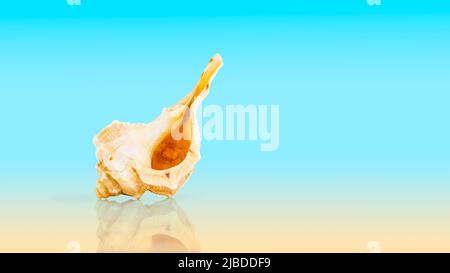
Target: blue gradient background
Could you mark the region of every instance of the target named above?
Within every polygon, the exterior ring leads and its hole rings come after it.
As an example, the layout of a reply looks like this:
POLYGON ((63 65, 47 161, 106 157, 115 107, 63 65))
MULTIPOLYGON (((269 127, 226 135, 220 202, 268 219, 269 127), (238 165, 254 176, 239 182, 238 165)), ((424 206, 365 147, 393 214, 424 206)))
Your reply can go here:
POLYGON ((240 200, 277 201, 286 206, 312 206, 337 203, 351 208, 362 205, 385 206, 387 210, 402 207, 423 210, 424 215, 448 213, 450 186, 450 1, 382 1, 382 6, 370 6, 364 1, 229 1, 173 1, 153 3, 149 1, 81 1, 81 6, 70 6, 62 1, 3 1, 0 8, 0 120, 2 125, 0 163, 0 177, 5 198, 12 200, 32 196, 36 200, 53 195, 94 197, 96 159, 92 137, 113 120, 147 122, 156 117, 164 106, 171 105, 193 88, 203 68, 214 53, 222 54, 224 66, 214 81, 205 104, 273 104, 280 105, 280 146, 276 152, 259 152, 259 141, 203 141, 202 158, 195 173, 177 197, 182 200, 205 200, 206 196, 217 196, 216 203, 240 200))

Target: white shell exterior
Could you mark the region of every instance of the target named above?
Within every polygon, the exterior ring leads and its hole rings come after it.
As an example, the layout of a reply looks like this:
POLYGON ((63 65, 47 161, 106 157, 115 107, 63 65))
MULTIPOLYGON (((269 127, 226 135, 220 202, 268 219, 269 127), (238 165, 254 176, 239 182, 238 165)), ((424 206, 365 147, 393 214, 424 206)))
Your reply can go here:
POLYGON ((160 194, 171 196, 175 194, 186 181, 194 170, 194 166, 200 160, 200 150, 201 136, 196 117, 196 111, 209 92, 209 84, 222 65, 222 61, 220 55, 214 55, 204 72, 196 88, 178 103, 169 108, 164 108, 158 118, 147 124, 134 124, 115 121, 100 132, 93 140, 96 147, 96 155, 98 160, 97 169, 99 176, 96 189, 98 198, 104 198, 121 194, 133 196, 138 199, 147 190, 160 194), (182 118, 186 111, 190 111, 189 120, 192 129, 191 143, 186 158, 179 164, 171 168, 163 170, 156 170, 151 168, 151 155, 162 136, 167 134, 182 118), (203 86, 199 93, 193 94, 199 86, 203 86))

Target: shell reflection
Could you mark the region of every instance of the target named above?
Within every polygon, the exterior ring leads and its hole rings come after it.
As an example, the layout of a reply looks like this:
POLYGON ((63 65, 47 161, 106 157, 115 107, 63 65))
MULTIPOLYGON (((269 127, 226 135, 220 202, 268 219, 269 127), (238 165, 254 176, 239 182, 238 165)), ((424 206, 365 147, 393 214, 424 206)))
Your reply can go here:
POLYGON ((97 216, 99 224, 97 234, 99 239, 98 252, 195 252, 199 250, 192 225, 184 212, 174 199, 167 199, 150 205, 146 205, 137 200, 130 200, 122 203, 114 201, 103 200, 99 200, 97 204, 97 216))

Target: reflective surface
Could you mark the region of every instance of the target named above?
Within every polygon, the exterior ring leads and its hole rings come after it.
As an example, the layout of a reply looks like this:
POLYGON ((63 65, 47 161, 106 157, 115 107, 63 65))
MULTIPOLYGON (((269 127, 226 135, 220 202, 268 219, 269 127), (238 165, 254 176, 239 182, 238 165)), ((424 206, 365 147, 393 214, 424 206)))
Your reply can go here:
POLYGON ((226 173, 215 179, 195 178, 173 199, 166 199, 147 192, 139 202, 125 196, 100 201, 95 197, 94 174, 90 180, 92 187, 80 187, 82 179, 48 181, 42 180, 13 180, 0 201, 0 252, 221 252, 450 252, 450 201, 447 180, 420 178, 373 179, 337 178, 332 179, 299 177, 295 180, 270 178, 231 178, 232 172, 228 178, 226 173), (230 180, 234 183, 237 187, 230 187, 230 180), (30 187, 21 187, 25 181, 30 187))
POLYGON ((147 206, 140 201, 131 200, 120 203, 121 202, 102 200, 97 202, 97 211, 98 225, 97 236, 99 239, 98 252, 190 252, 199 250, 194 230, 189 220, 183 210, 179 207, 174 199, 166 199, 147 206))

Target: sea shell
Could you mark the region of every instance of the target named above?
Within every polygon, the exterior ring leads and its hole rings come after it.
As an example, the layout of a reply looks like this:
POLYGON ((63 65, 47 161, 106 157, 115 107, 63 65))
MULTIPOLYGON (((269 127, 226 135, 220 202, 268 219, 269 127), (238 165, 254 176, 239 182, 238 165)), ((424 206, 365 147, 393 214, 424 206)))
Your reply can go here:
POLYGON ((205 97, 208 95, 210 83, 222 65, 222 59, 217 53, 210 61, 193 91, 172 107, 163 109, 162 113, 153 121, 147 124, 134 124, 115 121, 100 132, 93 140, 96 147, 96 155, 98 160, 97 169, 99 176, 96 188, 97 196, 101 198, 123 194, 133 196, 138 200, 147 189, 154 193, 172 197, 182 186, 193 172, 195 165, 200 158, 200 145, 201 139, 200 132, 196 117, 196 111, 205 97))

